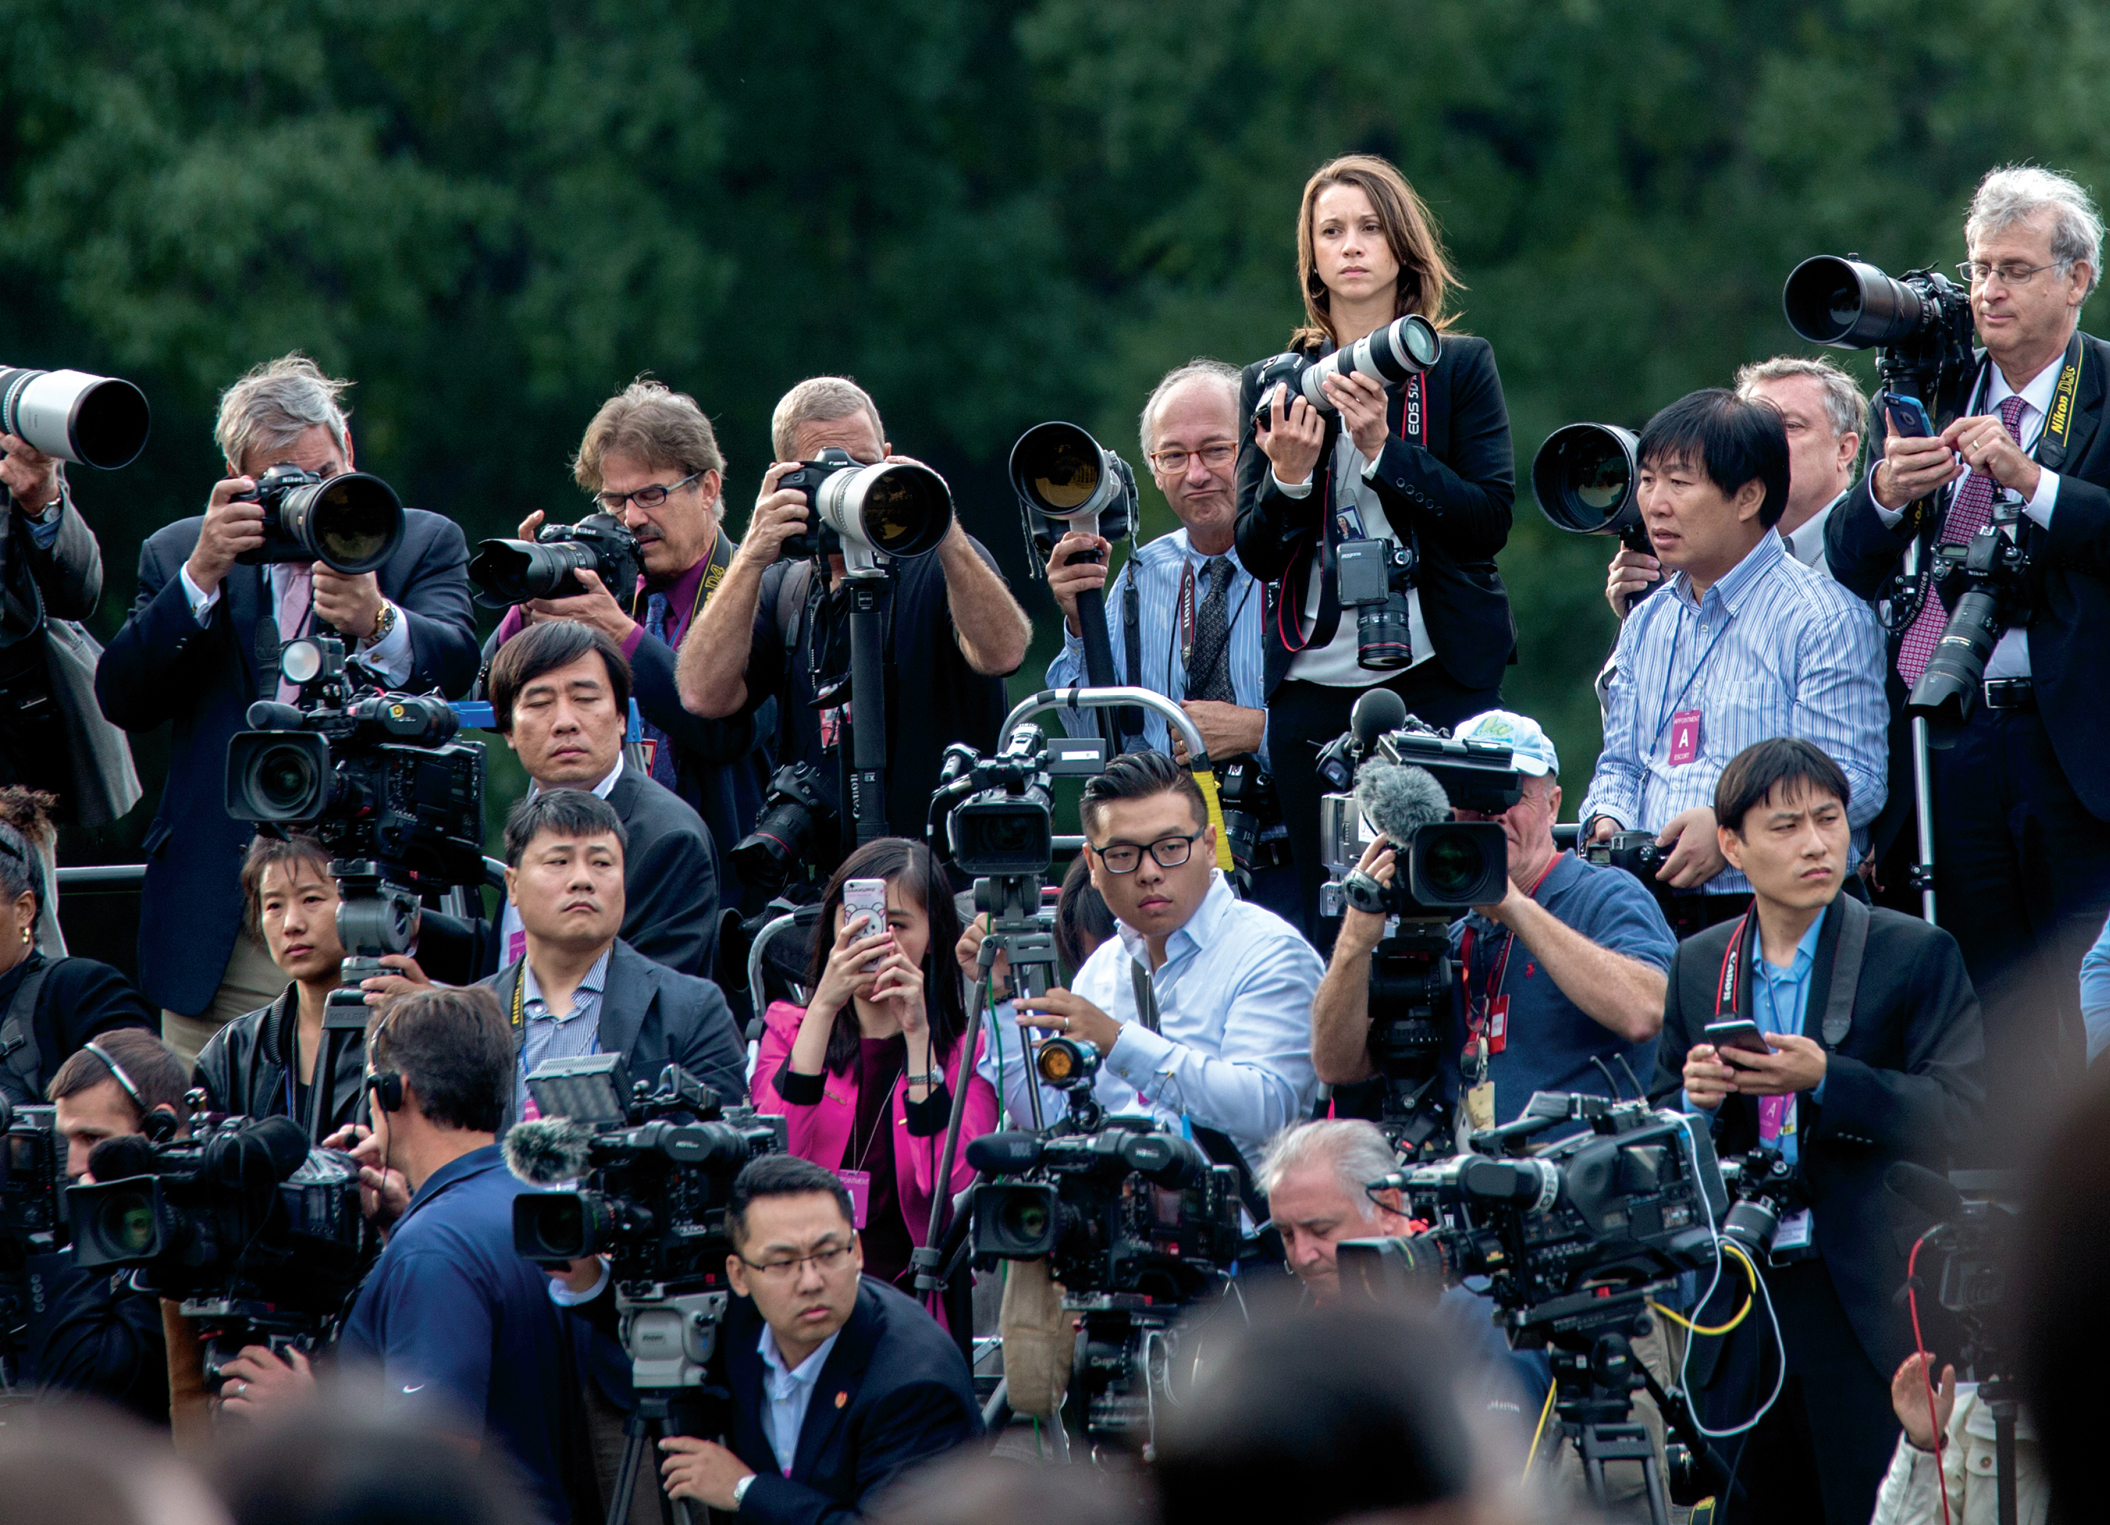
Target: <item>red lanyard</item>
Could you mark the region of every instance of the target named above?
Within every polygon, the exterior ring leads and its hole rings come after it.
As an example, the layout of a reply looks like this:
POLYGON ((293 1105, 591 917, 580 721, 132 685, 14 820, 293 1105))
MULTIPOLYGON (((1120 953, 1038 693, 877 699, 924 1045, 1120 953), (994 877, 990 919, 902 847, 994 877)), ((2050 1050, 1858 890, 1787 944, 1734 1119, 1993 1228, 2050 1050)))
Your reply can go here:
POLYGON ((1721 1020, 1726 1005, 1731 1019, 1737 1017, 1736 994, 1742 972, 1741 957, 1751 913, 1748 909, 1738 920, 1726 948, 1718 980, 1714 1014, 1716 1020, 1721 1020))
MULTIPOLYGON (((1506 969, 1515 941, 1514 934, 1504 927, 1501 955, 1487 983, 1484 995, 1477 1004, 1471 998, 1471 953, 1476 930, 1468 924, 1462 935, 1460 952, 1461 974, 1467 997, 1467 1022, 1469 1038, 1476 1039, 1486 1022, 1488 1011, 1506 979, 1506 969)), ((1535 900, 1538 892, 1564 854, 1556 852, 1528 893, 1535 900)))

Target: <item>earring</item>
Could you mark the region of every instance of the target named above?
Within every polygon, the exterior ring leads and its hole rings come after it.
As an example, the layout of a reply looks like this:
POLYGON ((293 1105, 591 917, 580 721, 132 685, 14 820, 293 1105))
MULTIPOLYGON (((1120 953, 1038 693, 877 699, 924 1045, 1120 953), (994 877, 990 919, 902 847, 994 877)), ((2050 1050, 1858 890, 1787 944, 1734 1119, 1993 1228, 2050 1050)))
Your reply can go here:
POLYGON ((33 940, 30 928, 25 926, 22 930, 22 941, 25 946, 30 944, 33 940))

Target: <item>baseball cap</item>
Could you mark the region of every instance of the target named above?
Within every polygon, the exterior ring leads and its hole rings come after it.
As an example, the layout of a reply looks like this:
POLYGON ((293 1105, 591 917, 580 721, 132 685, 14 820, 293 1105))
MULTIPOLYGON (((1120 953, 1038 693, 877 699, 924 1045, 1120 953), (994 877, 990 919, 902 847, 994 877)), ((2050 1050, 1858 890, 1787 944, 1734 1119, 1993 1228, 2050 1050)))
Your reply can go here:
POLYGON ((1455 728, 1454 738, 1460 741, 1474 740, 1510 746, 1514 765, 1519 772, 1531 776, 1558 775, 1559 763, 1554 744, 1537 722, 1519 714, 1504 710, 1492 710, 1471 718, 1455 728))

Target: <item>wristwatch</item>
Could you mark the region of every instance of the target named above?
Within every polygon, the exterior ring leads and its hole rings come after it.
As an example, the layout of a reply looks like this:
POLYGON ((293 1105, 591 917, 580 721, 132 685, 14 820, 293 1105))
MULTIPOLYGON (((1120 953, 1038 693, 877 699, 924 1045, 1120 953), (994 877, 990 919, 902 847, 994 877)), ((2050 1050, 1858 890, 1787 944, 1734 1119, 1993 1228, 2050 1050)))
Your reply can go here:
POLYGON ((732 1512, 739 1512, 747 1492, 755 1481, 758 1474, 751 1472, 734 1483, 732 1491, 732 1512))
POLYGON ((392 633, 398 620, 398 609, 391 601, 383 597, 368 644, 377 646, 392 633))

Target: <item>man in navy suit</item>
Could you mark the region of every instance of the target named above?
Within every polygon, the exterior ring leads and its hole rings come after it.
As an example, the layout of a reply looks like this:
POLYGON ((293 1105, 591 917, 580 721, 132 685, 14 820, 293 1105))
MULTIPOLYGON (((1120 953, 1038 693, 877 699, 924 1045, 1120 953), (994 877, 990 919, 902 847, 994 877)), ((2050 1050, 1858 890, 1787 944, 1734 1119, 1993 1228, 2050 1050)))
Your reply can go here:
POLYGON ((735 1250, 726 1263, 736 1297, 720 1334, 717 1359, 733 1395, 730 1443, 676 1436, 661 1441, 667 1494, 766 1522, 807 1525, 849 1521, 898 1476, 976 1437, 982 1429, 965 1360, 953 1339, 912 1299, 861 1274, 863 1264, 849 1194, 832 1171, 794 1155, 769 1155, 751 1162, 734 1182, 726 1219, 735 1250))
POLYGON ((262 948, 244 934, 239 870, 254 828, 224 812, 226 749, 255 699, 281 697, 277 673, 258 670, 258 633, 271 620, 281 642, 326 621, 397 690, 462 694, 474 679, 477 659, 462 532, 439 514, 406 509, 402 543, 377 573, 342 575, 322 563, 250 566, 235 558, 264 544, 262 508, 239 499, 271 465, 292 464, 328 477, 353 469, 353 449, 340 396, 346 384, 296 353, 258 367, 223 394, 216 432, 230 475, 213 488, 206 512, 162 528, 142 545, 135 605, 99 663, 95 688, 105 716, 131 733, 174 724, 171 758, 161 806, 143 844, 147 861, 139 950, 141 986, 163 1013, 163 1034, 186 1064, 225 1020, 273 1000, 283 982, 262 948))

